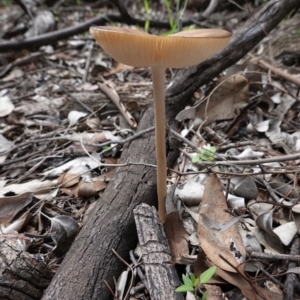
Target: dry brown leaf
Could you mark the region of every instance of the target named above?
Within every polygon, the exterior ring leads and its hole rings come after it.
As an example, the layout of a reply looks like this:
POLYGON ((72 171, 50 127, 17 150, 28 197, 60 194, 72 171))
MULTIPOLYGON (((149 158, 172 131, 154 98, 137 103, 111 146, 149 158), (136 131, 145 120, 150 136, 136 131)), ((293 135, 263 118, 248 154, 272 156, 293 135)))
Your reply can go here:
POLYGON ((102 175, 100 176, 92 179, 92 182, 85 182, 84 180, 75 185, 61 188, 60 190, 64 193, 70 196, 80 197, 84 198, 88 198, 92 197, 97 196, 99 192, 105 189, 107 185, 107 180, 104 180, 106 176, 102 175))
POLYGON ((164 229, 169 243, 172 259, 172 263, 176 264, 180 262, 180 257, 183 255, 187 256, 189 254, 188 241, 187 243, 189 235, 184 228, 184 227, 179 215, 179 211, 178 210, 170 213, 166 216, 166 220, 164 224, 164 229))
MULTIPOLYGON (((105 173, 104 173, 101 175, 93 178, 92 180, 95 182, 104 182, 108 183, 110 181, 114 174, 116 169, 115 167, 107 167, 107 168, 109 171, 105 173)), ((108 163, 110 162, 107 162, 105 159, 105 163, 108 163)))
POLYGON ((218 120, 231 119, 235 117, 237 110, 241 109, 247 104, 249 97, 249 84, 247 78, 241 75, 235 75, 233 76, 220 78, 216 83, 215 89, 212 94, 208 99, 203 101, 196 107, 194 107, 184 110, 177 115, 176 120, 181 121, 185 119, 193 119, 197 117, 203 120, 206 120, 206 125, 218 120))
POLYGON ((9 193, 19 194, 28 193, 41 194, 50 192, 53 188, 55 188, 56 183, 53 181, 49 180, 41 181, 36 179, 34 180, 19 184, 14 184, 8 185, 0 189, 0 196, 4 196, 9 193))
POLYGON ((31 203, 33 197, 33 193, 28 192, 17 196, 0 198, 0 223, 2 223, 6 224, 10 223, 19 212, 30 203, 31 203))
POLYGON ((87 119, 86 122, 87 126, 91 129, 95 131, 98 130, 99 130, 99 129, 101 125, 101 120, 98 118, 89 118, 91 119, 87 119))
POLYGON ((88 182, 81 181, 78 186, 77 195, 78 197, 87 198, 93 197, 98 195, 98 192, 106 188, 106 183, 102 181, 88 182))
POLYGON ((256 224, 259 230, 260 230, 260 234, 256 229, 256 237, 258 238, 261 233, 266 243, 263 243, 261 238, 260 240, 259 238, 259 242, 265 246, 268 250, 277 253, 284 253, 283 246, 281 241, 277 234, 273 231, 273 215, 274 209, 271 210, 258 216, 256 220, 256 224))
POLYGON ((28 210, 24 215, 20 216, 22 217, 13 221, 7 226, 4 225, 6 224, 1 224, 1 231, 4 235, 5 234, 16 232, 20 232, 25 225, 29 222, 32 217, 32 215, 28 210))
POLYGON ((240 275, 241 274, 227 272, 219 268, 218 268, 215 274, 219 276, 231 284, 239 288, 243 294, 247 299, 260 300, 282 300, 282 295, 268 291, 256 285, 251 286, 247 280, 240 275))
POLYGON ((68 173, 61 175, 58 179, 58 184, 65 188, 72 186, 76 184, 80 181, 80 174, 72 173, 68 173))
POLYGON ((230 222, 232 218, 230 214, 225 210, 228 210, 227 202, 223 192, 223 187, 218 177, 214 174, 209 176, 205 186, 205 189, 199 214, 198 229, 198 234, 201 247, 213 264, 225 270, 232 272, 237 272, 218 255, 222 254, 233 266, 237 267, 245 261, 246 253, 241 237, 238 231, 237 224, 234 224, 224 231, 207 227, 207 218, 211 219, 214 222, 222 223, 222 224, 230 222), (203 215, 205 215, 205 220, 203 216, 203 215))
POLYGON ((131 66, 126 65, 121 63, 117 63, 115 67, 107 72, 106 71, 103 75, 104 77, 118 73, 123 73, 124 71, 128 71, 133 70, 133 67, 131 66))
MULTIPOLYGON (((108 141, 108 140, 104 132, 91 133, 87 133, 85 132, 83 133, 74 133, 72 134, 72 138, 74 138, 84 142, 95 143, 102 143, 108 141)), ((86 145, 84 145, 84 148, 88 151, 90 152, 98 150, 97 149, 97 147, 90 146, 86 145)), ((74 146, 81 150, 84 150, 81 145, 81 142, 74 142, 74 146)))

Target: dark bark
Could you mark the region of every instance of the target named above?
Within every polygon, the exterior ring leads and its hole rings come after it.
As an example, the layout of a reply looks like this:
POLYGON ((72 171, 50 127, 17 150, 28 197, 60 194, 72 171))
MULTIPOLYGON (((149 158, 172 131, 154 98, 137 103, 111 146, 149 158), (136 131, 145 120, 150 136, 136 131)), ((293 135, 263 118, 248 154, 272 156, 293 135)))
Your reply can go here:
MULTIPOLYGON (((103 195, 99 200, 92 215, 82 229, 42 299, 70 299, 74 300, 83 299, 110 299, 111 295, 103 283, 104 278, 113 286, 113 277, 117 277, 124 266, 113 254, 111 250, 113 248, 124 258, 128 257, 129 250, 135 247, 137 240, 136 231, 133 219, 133 209, 142 202, 153 206, 156 202, 156 174, 155 169, 141 166, 133 166, 124 168, 119 168, 103 195)), ((235 63, 257 44, 269 32, 293 9, 299 5, 299 0, 284 0, 269 2, 244 28, 238 37, 234 39, 230 46, 217 56, 193 68, 187 70, 180 75, 168 92, 167 105, 167 117, 168 121, 174 120, 174 116, 181 110, 192 95, 200 86, 208 82, 226 68, 235 63)), ((152 133, 138 140, 134 141, 124 149, 121 162, 139 162, 151 164, 155 164, 154 145, 154 138, 152 133)), ((139 123, 139 131, 153 125, 153 108, 149 107, 139 123)))
MULTIPOLYGON (((44 290, 49 284, 54 274, 47 266, 42 259, 29 254, 22 249, 22 239, 18 240, 18 236, 8 235, 7 237, 3 236, 0 237, 0 299, 5 300, 37 300, 41 298, 44 290)), ((25 246, 26 238, 22 238, 25 246)))

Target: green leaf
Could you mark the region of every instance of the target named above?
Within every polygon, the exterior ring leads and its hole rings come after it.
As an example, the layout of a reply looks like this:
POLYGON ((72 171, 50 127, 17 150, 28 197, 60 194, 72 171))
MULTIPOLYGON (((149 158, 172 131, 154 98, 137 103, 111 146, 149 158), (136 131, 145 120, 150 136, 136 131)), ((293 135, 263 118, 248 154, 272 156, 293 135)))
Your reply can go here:
POLYGON ((208 295, 208 291, 205 291, 203 295, 202 296, 202 300, 206 300, 208 295))
POLYGON ((200 275, 200 280, 201 284, 205 284, 211 279, 215 272, 216 272, 217 268, 216 266, 212 266, 200 275))
POLYGON ((193 284, 190 278, 184 275, 182 275, 182 279, 184 283, 184 285, 192 288, 192 291, 194 289, 193 286, 193 284))
POLYGON ((175 291, 178 292, 186 292, 190 291, 190 292, 194 291, 194 288, 190 286, 184 285, 180 285, 182 286, 177 287, 175 291))
POLYGON ((199 149, 200 153, 198 153, 192 158, 192 162, 194 163, 198 163, 200 160, 203 161, 213 161, 215 157, 215 152, 216 154, 217 149, 215 146, 205 145, 199 149))
POLYGON ((197 163, 200 161, 200 155, 198 154, 192 158, 192 163, 196 164, 197 163))
POLYGON ((193 283, 195 288, 196 287, 198 286, 200 282, 200 278, 196 278, 195 282, 193 283))
POLYGON ((193 286, 195 286, 195 284, 194 284, 197 278, 196 277, 193 273, 190 273, 190 278, 192 282, 193 286))

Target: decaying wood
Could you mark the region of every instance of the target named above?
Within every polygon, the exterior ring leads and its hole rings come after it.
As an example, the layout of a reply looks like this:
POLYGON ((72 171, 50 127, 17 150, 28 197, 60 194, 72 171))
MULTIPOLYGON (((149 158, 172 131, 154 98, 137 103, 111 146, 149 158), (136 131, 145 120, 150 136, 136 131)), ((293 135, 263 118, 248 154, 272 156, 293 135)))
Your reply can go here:
POLYGON ((157 211, 155 208, 145 204, 140 204, 134 211, 134 215, 140 247, 142 252, 142 257, 145 268, 146 276, 148 281, 149 291, 152 300, 177 300, 184 299, 183 294, 174 292, 176 288, 180 283, 175 266, 169 263, 172 259, 168 242, 162 225, 158 217, 157 211))
MULTIPOLYGON (((105 279, 113 286, 113 277, 117 277, 124 266, 113 254, 111 249, 115 249, 119 254, 126 259, 130 250, 136 246, 137 236, 133 218, 133 209, 142 202, 153 206, 156 202, 156 172, 154 168, 139 166, 133 166, 118 169, 103 195, 98 201, 93 214, 82 229, 47 290, 43 299, 101 299, 106 300, 112 297, 103 283, 105 279)), ((169 123, 183 107, 197 89, 203 84, 208 82, 230 65, 235 63, 262 39, 293 9, 299 5, 299 0, 276 0, 270 2, 256 15, 251 18, 250 22, 242 29, 240 33, 227 48, 214 58, 184 72, 176 81, 168 92, 167 105, 167 119, 169 123)), ((154 145, 154 134, 148 134, 142 138, 134 141, 123 150, 121 162, 131 161, 151 164, 155 164, 154 145)), ((149 107, 146 111, 140 122, 138 130, 143 130, 153 125, 153 108, 149 107)))
POLYGON ((49 284, 54 274, 43 261, 42 258, 35 257, 22 249, 26 246, 26 238, 22 237, 23 240, 18 239, 18 236, 10 235, 6 236, 0 236, 0 299, 25 300, 37 300, 41 298, 44 290, 49 284), (22 242, 24 243, 22 247, 22 242))

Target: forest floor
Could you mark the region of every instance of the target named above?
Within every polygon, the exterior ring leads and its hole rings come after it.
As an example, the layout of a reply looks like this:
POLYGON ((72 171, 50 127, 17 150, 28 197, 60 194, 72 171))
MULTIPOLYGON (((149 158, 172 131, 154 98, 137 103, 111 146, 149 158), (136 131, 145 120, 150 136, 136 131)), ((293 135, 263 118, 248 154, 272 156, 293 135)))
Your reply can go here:
MULTIPOLYGON (((189 264, 184 274, 193 281, 211 266, 219 266, 209 285, 188 288, 190 299, 197 299, 206 289, 210 300, 213 286, 229 299, 241 299, 239 292, 251 299, 249 290, 255 289, 260 296, 281 299, 289 278, 288 274, 299 274, 298 264, 290 261, 300 258, 291 255, 299 254, 300 210, 300 12, 296 12, 285 19, 248 54, 194 94, 189 107, 178 115, 178 139, 182 142, 177 162, 168 173, 168 212, 173 214, 171 221, 179 231, 168 235, 174 264, 189 264), (244 257, 237 267, 229 264, 230 251, 225 244, 235 233, 239 236, 234 243, 244 257), (217 187, 225 192, 217 195, 213 215, 205 210, 205 203, 211 206, 213 201, 207 191, 217 187)), ((41 255, 48 266, 55 272, 78 232, 87 220, 87 216, 111 180, 125 144, 135 138, 139 121, 146 107, 152 104, 152 81, 149 68, 134 68, 112 60, 96 43, 87 29, 79 26, 96 16, 107 15, 107 25, 126 26, 126 14, 120 17, 120 10, 104 1, 91 2, 79 1, 58 1, 52 6, 27 6, 29 13, 20 6, 0 1, 0 81, 0 228, 2 236, 18 238, 27 246, 23 249, 31 254, 41 255), (51 44, 37 37, 29 46, 21 42, 26 38, 30 40, 37 34, 61 32, 51 37, 51 44), (7 51, 1 50, 7 42, 14 42, 7 51), (73 27, 75 34, 65 33, 63 29, 73 27)), ((149 27, 149 32, 157 35, 175 32, 178 28, 178 15, 189 22, 183 28, 222 28, 234 34, 265 4, 223 4, 216 10, 204 17, 199 1, 191 1, 184 10, 155 1, 149 1, 149 12, 144 1, 131 1, 126 7, 131 16, 142 21, 138 28, 142 30, 148 26, 147 19, 158 20, 158 27, 149 27)), ((178 70, 166 70, 166 89, 176 76, 178 70)), ((142 288, 130 299, 149 299, 149 293, 142 288)), ((294 278, 294 285, 299 287, 299 280, 294 278)))

